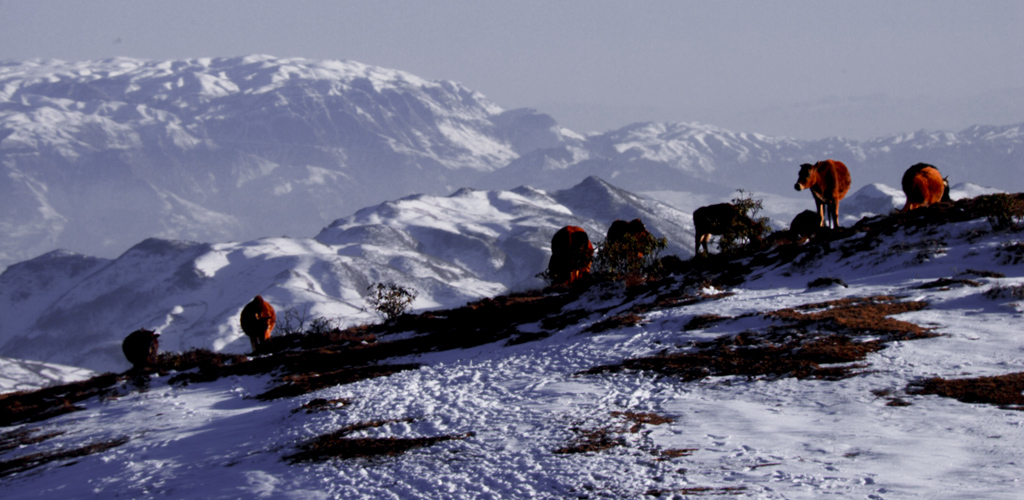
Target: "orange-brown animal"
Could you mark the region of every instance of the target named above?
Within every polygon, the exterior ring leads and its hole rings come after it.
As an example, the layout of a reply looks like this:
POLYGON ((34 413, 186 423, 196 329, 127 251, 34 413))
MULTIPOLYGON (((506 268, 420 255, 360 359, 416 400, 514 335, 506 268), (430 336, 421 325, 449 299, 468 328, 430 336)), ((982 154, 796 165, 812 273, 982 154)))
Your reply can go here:
POLYGON ((948 179, 942 177, 938 169, 932 165, 922 163, 918 163, 907 170, 904 174, 902 180, 902 187, 907 199, 905 204, 901 211, 906 211, 936 203, 950 201, 948 179))
POLYGON ((159 334, 150 330, 140 329, 129 334, 124 340, 122 344, 122 350, 128 361, 132 363, 133 369, 140 370, 146 369, 155 365, 157 361, 158 349, 158 340, 159 334))
POLYGON ((840 201, 844 198, 850 187, 851 181, 848 169, 842 162, 829 159, 813 164, 801 164, 798 180, 795 186, 796 190, 810 189, 815 200, 818 213, 821 215, 821 227, 830 227, 834 229, 839 227, 838 214, 840 201))
POLYGON ((548 275, 553 284, 570 284, 590 274, 593 257, 593 246, 585 230, 577 226, 566 226, 556 232, 552 238, 551 245, 552 254, 548 265, 548 275))
POLYGON ((701 253, 702 246, 704 255, 708 253, 708 245, 713 235, 720 235, 727 234, 739 227, 749 228, 751 235, 757 235, 756 224, 739 208, 729 203, 721 203, 698 208, 693 213, 693 218, 695 229, 695 253, 701 253))
POLYGON ((246 336, 250 339, 253 353, 261 352, 264 345, 268 343, 276 322, 276 314, 274 308, 261 297, 258 295, 242 309, 240 319, 241 327, 246 336))

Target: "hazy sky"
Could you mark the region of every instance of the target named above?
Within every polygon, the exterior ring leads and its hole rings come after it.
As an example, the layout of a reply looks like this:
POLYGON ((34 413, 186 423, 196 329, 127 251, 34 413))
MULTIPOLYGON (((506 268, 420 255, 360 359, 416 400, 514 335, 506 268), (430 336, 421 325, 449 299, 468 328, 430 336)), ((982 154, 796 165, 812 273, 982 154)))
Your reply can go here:
POLYGON ((611 129, 641 120, 701 121, 736 130, 814 138, 830 135, 864 136, 920 129, 955 129, 976 124, 1024 123, 1024 4, 1020 1, 678 1, 412 1, 96 0, 90 1, 0 0, 0 59, 51 58, 74 60, 124 56, 151 59, 233 56, 257 53, 318 59, 347 59, 410 72, 426 78, 454 80, 481 92, 503 108, 535 107, 580 132, 611 129))

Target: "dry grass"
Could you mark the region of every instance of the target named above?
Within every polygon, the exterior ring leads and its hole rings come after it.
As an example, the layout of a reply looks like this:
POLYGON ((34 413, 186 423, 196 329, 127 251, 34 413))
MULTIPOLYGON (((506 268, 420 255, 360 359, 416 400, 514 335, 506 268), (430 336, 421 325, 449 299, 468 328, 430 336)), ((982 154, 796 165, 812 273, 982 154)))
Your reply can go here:
MULTIPOLYGON (((614 411, 609 415, 621 420, 610 425, 594 428, 573 427, 571 430, 576 434, 576 438, 566 446, 553 450, 553 454, 572 454, 600 452, 615 447, 628 445, 624 435, 628 433, 635 434, 641 431, 644 425, 660 425, 675 422, 671 418, 647 412, 628 412, 614 411)), ((668 459, 672 452, 656 452, 663 459, 668 459)), ((690 452, 695 451, 691 449, 686 451, 690 452)))
POLYGON ((666 461, 675 458, 690 456, 695 452, 700 450, 698 448, 680 448, 676 449, 667 449, 661 450, 656 453, 657 457, 656 461, 666 461))
POLYGON ((120 446, 128 442, 129 438, 123 437, 107 441, 99 442, 72 449, 33 453, 12 459, 0 462, 0 477, 6 476, 30 470, 54 462, 73 459, 99 453, 120 446))
POLYGON ((827 287, 833 285, 838 285, 848 289, 847 283, 843 280, 839 278, 829 277, 822 277, 811 281, 807 284, 807 288, 816 288, 827 287))
POLYGON ((696 487, 673 489, 653 489, 646 492, 645 495, 650 496, 660 496, 664 494, 677 494, 687 496, 707 496, 730 495, 742 495, 746 494, 747 489, 744 485, 737 487, 696 487))
POLYGON ((283 377, 279 385, 255 397, 265 401, 305 394, 324 388, 353 383, 358 381, 392 375, 401 371, 418 369, 420 364, 409 364, 389 365, 380 365, 362 366, 326 372, 313 372, 287 375, 283 377))
POLYGON ((1001 408, 1013 410, 1024 411, 1024 373, 1019 372, 1000 376, 955 379, 931 378, 911 384, 907 390, 908 394, 921 395, 931 394, 956 399, 965 403, 977 403, 997 405, 1001 408))
POLYGON ((960 286, 979 287, 984 285, 980 282, 975 280, 967 279, 941 278, 940 279, 925 283, 916 287, 916 289, 927 289, 938 288, 943 290, 947 290, 955 286, 960 286))
POLYGON ((614 329, 637 326, 644 322, 642 317, 634 313, 625 313, 616 315, 593 324, 586 329, 587 332, 598 333, 614 329))
POLYGON ((0 434, 0 453, 4 453, 22 447, 40 443, 47 440, 64 434, 66 431, 57 431, 40 434, 36 434, 41 429, 22 427, 0 434))
POLYGON ((767 317, 783 319, 804 327, 815 324, 821 329, 844 332, 855 336, 869 334, 884 335, 890 340, 908 340, 935 336, 929 330, 909 322, 893 319, 888 316, 925 309, 927 303, 919 301, 902 302, 895 296, 873 296, 860 298, 849 298, 800 306, 767 313, 767 317))
POLYGON ((0 394, 0 427, 4 427, 27 422, 35 422, 84 409, 76 404, 90 398, 112 393, 116 385, 126 379, 124 375, 105 374, 83 381, 45 388, 35 391, 26 391, 0 394))
POLYGON ((588 429, 582 429, 574 428, 573 431, 577 434, 577 438, 570 444, 554 450, 553 454, 569 454, 592 453, 600 452, 618 446, 624 446, 626 442, 624 438, 608 428, 588 429))
POLYGON ((638 433, 641 429, 643 425, 660 425, 668 423, 673 423, 674 419, 652 413, 630 412, 623 412, 615 411, 610 414, 614 417, 619 417, 624 418, 627 422, 632 423, 629 429, 629 433, 638 433))
POLYGON ((698 315, 692 318, 683 328, 685 331, 702 329, 714 324, 726 321, 732 318, 722 316, 715 314, 706 314, 702 315, 698 315))
POLYGON ((432 437, 408 438, 382 437, 373 438, 367 437, 349 437, 353 433, 370 428, 380 427, 392 423, 413 421, 411 419, 366 422, 350 425, 331 433, 320 436, 300 446, 300 451, 284 458, 292 463, 315 462, 336 459, 371 458, 385 456, 396 456, 413 449, 430 446, 441 442, 465 439, 473 434, 451 435, 432 437))
POLYGON ((998 272, 982 270, 968 269, 962 274, 975 275, 973 276, 992 278, 1004 278, 1005 274, 998 272))
POLYGON ((323 398, 316 398, 304 404, 299 408, 295 409, 291 412, 295 413, 303 410, 307 413, 314 413, 322 411, 342 409, 352 404, 352 400, 347 398, 330 399, 330 400, 323 398))
POLYGON ((1001 262, 1008 265, 1017 265, 1024 261, 1024 243, 1006 243, 1001 246, 996 254, 1001 262))
POLYGON ((983 295, 987 298, 994 300, 1006 299, 1019 300, 1024 299, 1024 285, 1009 285, 1005 286, 995 286, 984 292, 983 295))
POLYGON ((864 360, 869 353, 882 349, 887 341, 916 339, 934 336, 930 331, 908 322, 892 319, 889 315, 922 309, 927 305, 922 302, 900 302, 894 297, 877 296, 862 298, 852 298, 813 304, 766 313, 766 317, 784 320, 786 324, 780 327, 771 327, 762 332, 747 332, 719 337, 713 341, 695 344, 695 350, 677 353, 664 353, 653 356, 626 360, 618 364, 595 367, 582 373, 591 374, 627 371, 647 371, 669 375, 689 382, 711 376, 788 377, 836 380, 856 375, 865 365, 852 363, 864 360), (865 335, 873 336, 871 340, 856 340, 865 335))

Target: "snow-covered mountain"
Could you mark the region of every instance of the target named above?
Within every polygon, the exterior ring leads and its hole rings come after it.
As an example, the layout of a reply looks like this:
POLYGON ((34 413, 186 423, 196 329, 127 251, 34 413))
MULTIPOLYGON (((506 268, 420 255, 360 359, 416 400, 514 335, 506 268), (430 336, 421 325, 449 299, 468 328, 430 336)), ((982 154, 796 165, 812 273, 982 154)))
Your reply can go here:
POLYGON ((445 194, 535 148, 559 144, 564 134, 551 119, 525 110, 505 112, 479 94, 452 82, 424 80, 410 74, 356 63, 254 57, 147 62, 123 58, 88 62, 34 61, 0 64, 0 162, 5 170, 0 190, 5 263, 56 248, 109 255, 146 236, 214 241, 284 234, 309 235, 336 217, 368 205, 414 193, 445 194))
POLYGON ((90 378, 98 374, 94 371, 77 367, 28 360, 0 357, 0 393, 6 393, 18 391, 30 391, 49 386, 57 385, 90 378))
POLYGON ((669 239, 668 253, 692 256, 693 232, 691 216, 663 204, 633 195, 596 178, 588 178, 573 188, 549 193, 525 186, 509 191, 460 190, 447 197, 418 195, 369 207, 333 223, 314 238, 265 238, 246 242, 203 243, 151 238, 136 245, 114 260, 57 251, 9 267, 0 277, 0 355, 84 367, 100 371, 128 368, 119 346, 126 334, 141 327, 156 330, 166 348, 180 351, 199 347, 228 352, 246 352, 250 347, 236 320, 243 305, 259 293, 276 307, 283 322, 287 310, 308 318, 320 317, 346 325, 374 322, 374 315, 364 310, 368 286, 378 282, 394 282, 417 292, 414 308, 454 307, 476 299, 543 285, 535 275, 546 269, 552 235, 565 224, 584 226, 595 242, 602 240, 612 220, 641 218, 655 235, 669 239))
MULTIPOLYGON (((961 205, 944 213, 923 210, 876 221, 871 229, 734 260, 707 259, 687 273, 631 289, 611 282, 583 291, 536 292, 480 303, 477 310, 441 311, 375 331, 371 342, 289 349, 223 366, 141 376, 106 375, 90 383, 17 399, 16 403, 40 403, 51 412, 31 411, 0 430, 0 486, 5 498, 105 498, 428 499, 705 498, 817 499, 822 498, 1019 498, 1023 433, 1020 379, 1024 374, 1024 337, 1020 336, 1024 274, 1021 231, 995 230, 982 214, 965 218, 961 205)), ((536 205, 544 197, 533 190, 516 193, 463 192, 436 205, 472 204, 486 220, 501 219, 473 197, 536 205)), ((144 252, 156 257, 174 244, 150 241, 116 264, 158 281, 175 269, 145 269, 144 252)), ((206 272, 252 260, 275 266, 253 248, 203 262, 206 272)), ((374 209, 405 213, 383 220, 408 221, 428 200, 419 196, 374 209)), ((345 234, 348 222, 341 222, 320 236, 345 234)), ((4 418, 26 408, 9 403, 4 418)), ((350 219, 373 219, 373 209, 350 219)), ((300 244, 279 239, 261 245, 300 244)), ((88 274, 88 261, 76 268, 88 274)))
POLYGON ((853 172, 855 189, 874 183, 897 185, 904 168, 921 161, 936 164, 953 183, 968 182, 1014 191, 1024 187, 1021 126, 975 127, 959 132, 918 132, 866 141, 834 139, 808 141, 729 131, 714 126, 689 123, 643 123, 584 137, 560 127, 554 118, 532 110, 505 110, 456 82, 425 80, 404 72, 348 62, 250 56, 235 58, 145 61, 124 58, 86 62, 20 61, 0 63, 0 222, 0 267, 60 248, 110 258, 148 237, 202 241, 244 241, 267 236, 309 236, 343 214, 413 193, 445 195, 461 187, 507 190, 524 184, 547 190, 563 189, 593 174, 631 191, 683 192, 727 200, 735 189, 790 195, 798 164, 832 157, 846 162, 853 172))

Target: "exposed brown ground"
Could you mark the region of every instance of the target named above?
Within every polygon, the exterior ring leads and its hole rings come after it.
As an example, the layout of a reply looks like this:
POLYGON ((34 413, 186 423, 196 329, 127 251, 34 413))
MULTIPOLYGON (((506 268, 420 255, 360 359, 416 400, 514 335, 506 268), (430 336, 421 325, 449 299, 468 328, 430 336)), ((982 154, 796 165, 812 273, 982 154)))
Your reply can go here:
MULTIPOLYGON (((349 435, 368 428, 379 427, 398 421, 391 420, 361 423, 347 426, 329 434, 323 435, 301 445, 299 452, 285 457, 285 459, 293 463, 325 460, 335 458, 344 459, 399 455, 412 449, 430 446, 437 443, 454 440, 464 439, 472 434, 438 436, 434 437, 404 438, 384 437, 380 438, 358 437, 350 437, 349 435)), ((400 421, 411 421, 410 418, 400 421)))
MULTIPOLYGON (((723 336, 709 342, 694 344, 693 350, 625 360, 621 363, 596 367, 582 373, 587 374, 628 371, 651 371, 691 381, 711 376, 783 377, 810 378, 836 380, 856 375, 866 365, 850 363, 864 360, 867 354, 882 349, 887 342, 931 337, 935 334, 915 324, 894 319, 888 316, 927 307, 924 302, 901 302, 896 297, 876 296, 837 300, 764 313, 764 317, 782 320, 783 325, 774 325, 762 331, 723 336), (858 339, 870 335, 870 340, 858 339)), ((726 321, 719 317, 702 317, 687 324, 726 321)))
POLYGON ((965 403, 980 403, 996 405, 1005 409, 1024 411, 1024 373, 1019 372, 998 376, 957 379, 930 378, 910 384, 907 390, 908 394, 932 394, 955 399, 965 403))

